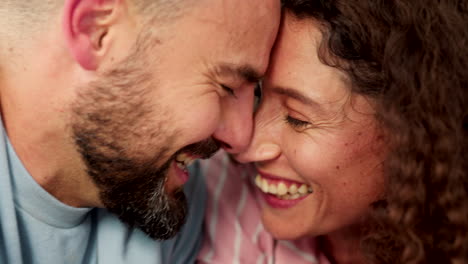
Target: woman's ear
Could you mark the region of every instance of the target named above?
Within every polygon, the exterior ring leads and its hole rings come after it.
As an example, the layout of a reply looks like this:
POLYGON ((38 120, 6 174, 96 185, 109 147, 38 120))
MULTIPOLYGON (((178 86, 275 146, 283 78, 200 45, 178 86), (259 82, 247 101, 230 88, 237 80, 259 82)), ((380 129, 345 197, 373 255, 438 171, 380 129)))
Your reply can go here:
POLYGON ((97 69, 104 56, 109 49, 112 41, 107 41, 106 37, 109 32, 116 23, 118 13, 118 9, 122 4, 120 0, 66 0, 63 15, 63 29, 69 49, 77 62, 86 70, 93 71, 97 69))

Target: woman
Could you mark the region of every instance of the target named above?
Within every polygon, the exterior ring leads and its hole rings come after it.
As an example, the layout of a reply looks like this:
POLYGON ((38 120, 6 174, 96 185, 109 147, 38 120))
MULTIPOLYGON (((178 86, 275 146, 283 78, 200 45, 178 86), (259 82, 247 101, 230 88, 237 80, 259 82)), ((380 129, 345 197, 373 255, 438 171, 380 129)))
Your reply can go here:
POLYGON ((396 1, 354 0, 325 1, 285 0, 285 15, 268 74, 263 86, 263 97, 255 118, 255 133, 249 149, 235 157, 240 163, 254 162, 258 175, 240 166, 226 163, 227 158, 221 157, 205 165, 210 193, 206 223, 208 237, 198 260, 203 263, 458 263, 468 263, 468 170, 466 133, 467 127, 468 47, 468 3, 460 1, 396 1), (266 231, 257 226, 260 220, 266 231))

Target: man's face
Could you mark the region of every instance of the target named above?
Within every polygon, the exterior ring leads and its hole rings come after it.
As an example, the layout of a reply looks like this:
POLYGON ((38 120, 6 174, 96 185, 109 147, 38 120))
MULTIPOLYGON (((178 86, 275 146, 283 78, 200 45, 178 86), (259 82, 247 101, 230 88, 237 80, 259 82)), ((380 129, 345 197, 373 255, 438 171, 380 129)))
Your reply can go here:
POLYGON ((166 239, 174 236, 184 223, 187 207, 181 187, 188 179, 186 164, 195 158, 207 158, 221 146, 233 153, 239 152, 248 145, 252 130, 253 94, 257 79, 264 74, 280 20, 279 0, 263 0, 207 0, 196 4, 181 17, 172 21, 163 28, 143 31, 135 45, 132 54, 97 80, 81 90, 73 106, 73 116, 71 125, 74 140, 91 176, 99 189, 102 204, 128 224, 138 227, 155 239, 166 239))

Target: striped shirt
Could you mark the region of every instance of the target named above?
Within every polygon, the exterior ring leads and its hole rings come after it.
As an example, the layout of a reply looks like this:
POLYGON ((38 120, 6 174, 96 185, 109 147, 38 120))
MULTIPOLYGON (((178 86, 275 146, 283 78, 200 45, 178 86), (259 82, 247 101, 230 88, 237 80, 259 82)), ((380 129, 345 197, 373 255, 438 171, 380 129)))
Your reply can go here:
POLYGON ((318 252, 315 240, 310 238, 292 241, 275 240, 263 227, 260 216, 260 207, 258 202, 260 198, 256 192, 256 188, 253 183, 253 179, 256 173, 252 165, 242 165, 234 164, 224 152, 220 152, 211 159, 202 162, 202 173, 206 178, 208 194, 204 225, 205 240, 197 260, 201 264, 251 264, 289 264, 294 263, 301 264, 305 263, 324 264, 329 264, 325 257, 318 252))

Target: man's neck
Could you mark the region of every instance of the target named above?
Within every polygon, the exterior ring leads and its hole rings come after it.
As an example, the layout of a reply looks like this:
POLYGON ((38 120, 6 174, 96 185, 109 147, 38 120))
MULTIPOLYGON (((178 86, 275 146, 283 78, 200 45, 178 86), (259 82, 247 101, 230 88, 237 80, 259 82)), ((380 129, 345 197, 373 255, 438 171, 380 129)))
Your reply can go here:
MULTIPOLYGON (((7 72, 1 72, 9 74, 0 80, 0 100, 2 120, 6 133, 19 159, 35 181, 56 198, 65 204, 76 207, 91 207, 100 206, 97 189, 85 172, 84 165, 79 156, 67 127, 67 104, 58 93, 61 83, 50 84, 43 80, 37 78, 38 73, 29 77, 26 71, 21 79, 15 77, 7 72), (54 85, 58 87, 49 88, 54 85)), ((46 72, 43 76, 49 76, 46 72)))

